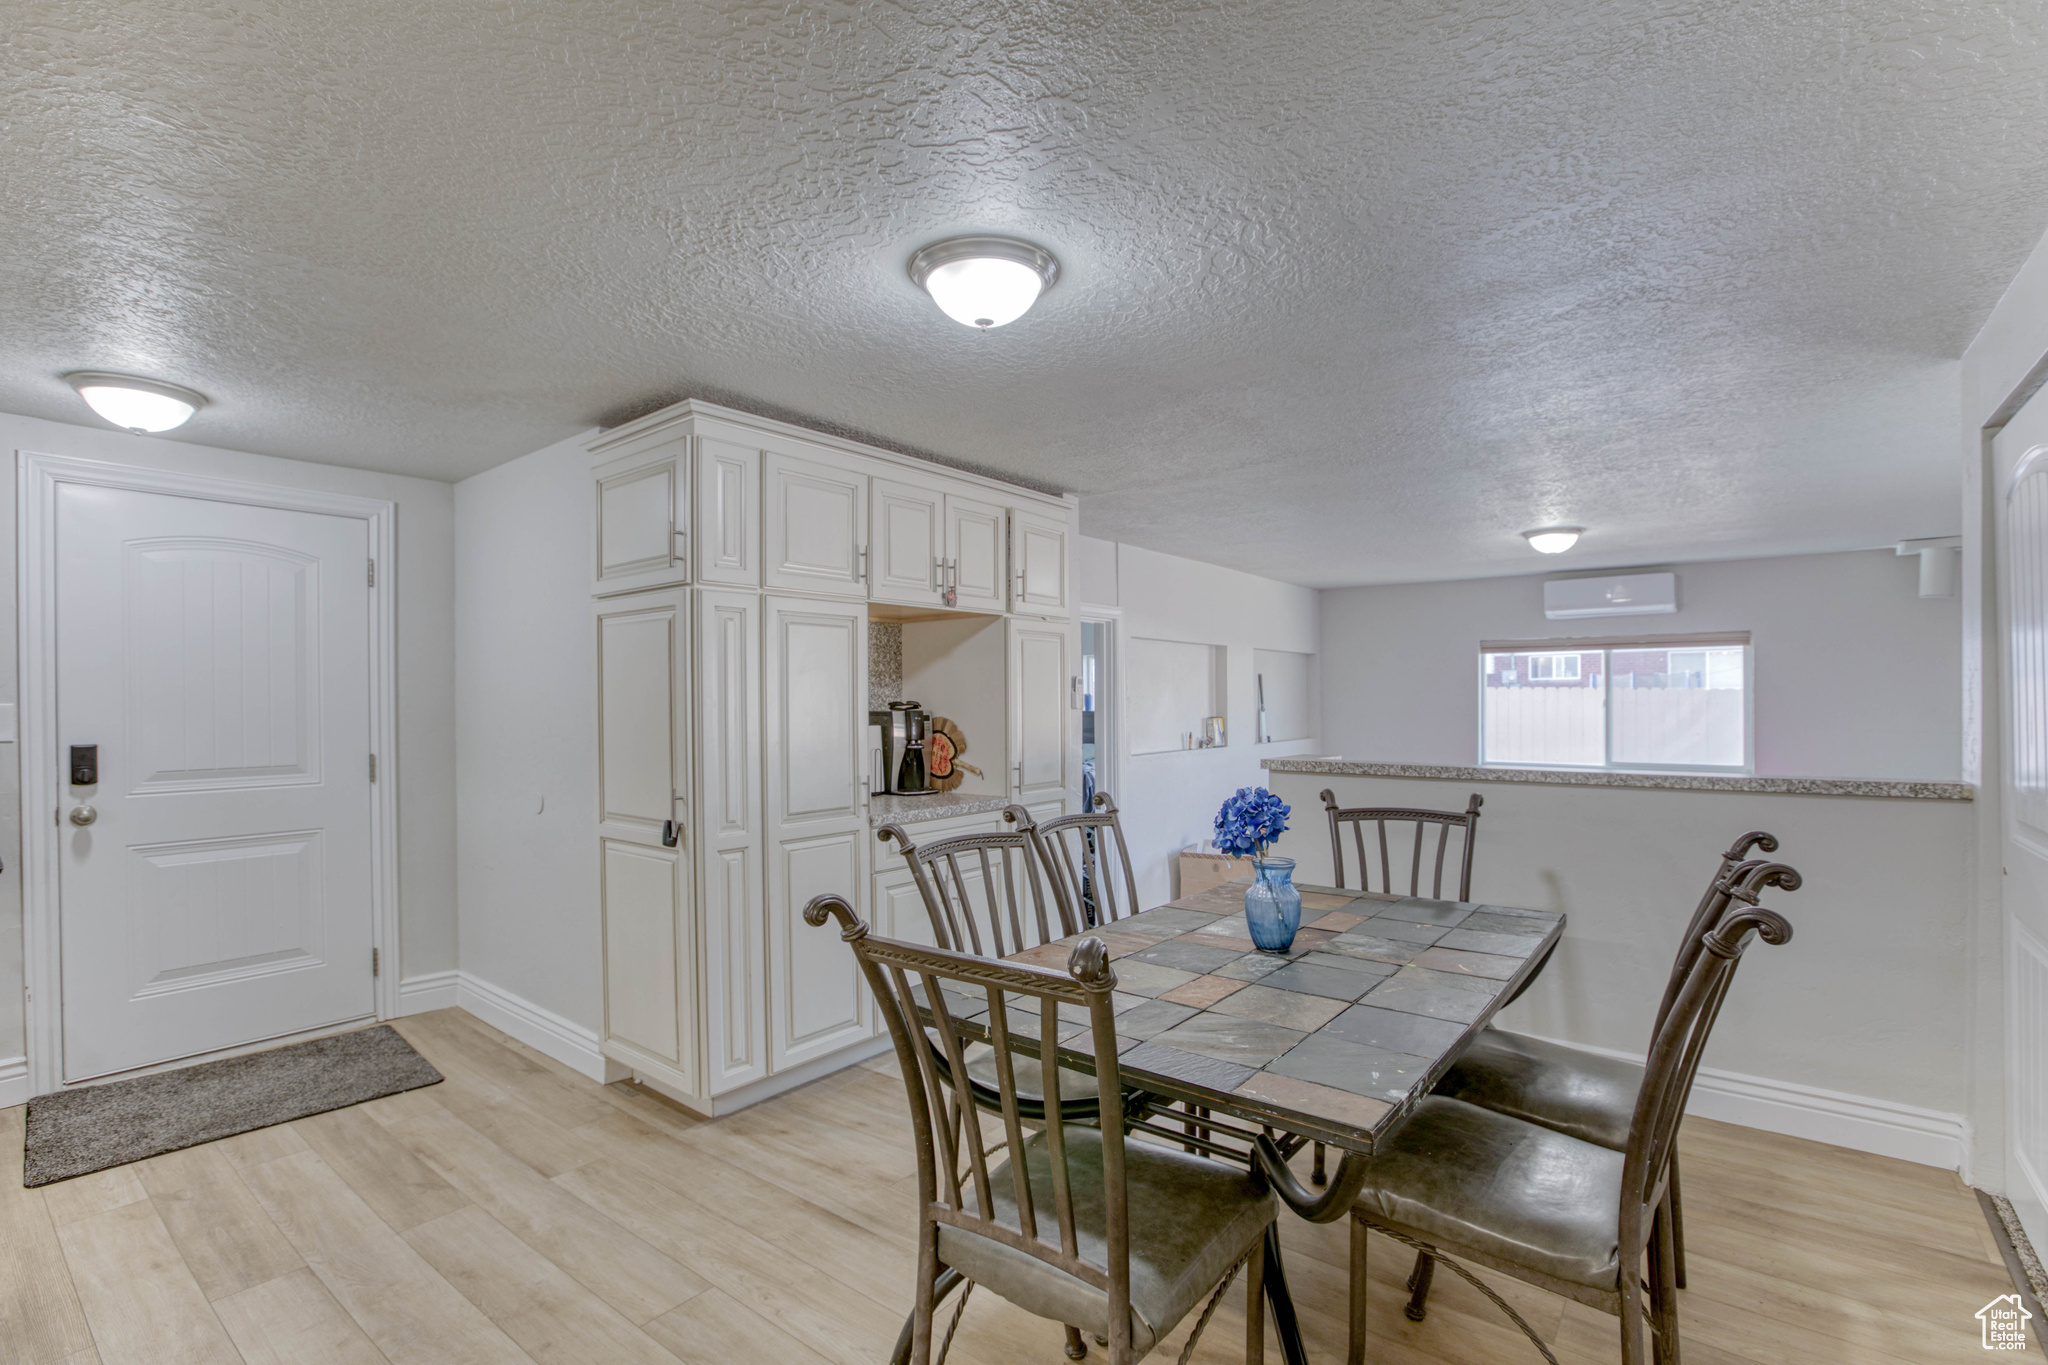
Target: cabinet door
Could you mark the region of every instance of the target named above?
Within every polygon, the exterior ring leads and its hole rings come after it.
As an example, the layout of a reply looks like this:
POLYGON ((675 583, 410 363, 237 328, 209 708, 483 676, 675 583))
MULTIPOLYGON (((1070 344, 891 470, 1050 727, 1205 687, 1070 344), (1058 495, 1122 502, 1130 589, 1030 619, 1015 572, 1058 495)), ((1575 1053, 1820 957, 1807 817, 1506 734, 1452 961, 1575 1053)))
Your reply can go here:
POLYGON ((949 494, 945 500, 946 557, 956 593, 956 604, 960 609, 1002 612, 1005 608, 1005 507, 949 494))
POLYGON ((877 479, 871 483, 871 599, 934 607, 941 602, 939 565, 943 556, 942 495, 933 491, 877 479))
POLYGON ((687 528, 689 437, 679 435, 652 449, 628 454, 595 467, 595 557, 593 593, 613 594, 684 582, 688 579, 687 528))
POLYGON ((687 968, 679 938, 684 889, 680 861, 675 850, 604 838, 601 842, 601 901, 605 996, 605 1053, 634 1066, 652 1059, 690 1088, 683 982, 687 968))
POLYGON ((1028 805, 1043 800, 1066 799, 1075 771, 1075 756, 1070 751, 1068 728, 1069 629, 1065 624, 1012 620, 1007 623, 1010 789, 1017 800, 1028 805))
POLYGON ((866 598, 867 518, 868 476, 839 465, 768 452, 763 457, 765 563, 763 579, 767 588, 866 598))
POLYGON ((767 1075, 766 1020, 767 955, 764 912, 760 706, 761 598, 753 593, 705 590, 696 601, 697 819, 705 1010, 705 1092, 714 1096, 767 1075))
POLYGON ((755 587, 760 583, 760 517, 761 451, 714 438, 700 439, 696 464, 696 582, 755 587))
POLYGON ((604 1052, 690 1091, 696 1089, 695 927, 688 862, 690 856, 686 780, 689 756, 687 721, 689 635, 687 590, 671 590, 600 600, 597 607, 599 833, 605 999, 604 1052))
MULTIPOLYGON (((872 909, 874 932, 880 936, 932 946, 936 943, 928 911, 916 887, 912 873, 892 846, 881 853, 881 860, 894 864, 874 873, 872 909)), ((886 1032, 886 1024, 877 1016, 876 1033, 886 1032)))
POLYGON ((1021 614, 1065 616, 1069 611, 1068 570, 1068 523, 1064 517, 1033 509, 1011 508, 1010 513, 1011 610, 1021 614))
POLYGON ((769 1058, 771 1071, 785 1070, 869 1038, 869 1011, 855 959, 833 928, 811 928, 801 917, 810 898, 828 891, 846 897, 865 915, 871 837, 867 826, 865 763, 867 617, 864 604, 770 597, 764 599, 764 720, 766 791, 769 1058))

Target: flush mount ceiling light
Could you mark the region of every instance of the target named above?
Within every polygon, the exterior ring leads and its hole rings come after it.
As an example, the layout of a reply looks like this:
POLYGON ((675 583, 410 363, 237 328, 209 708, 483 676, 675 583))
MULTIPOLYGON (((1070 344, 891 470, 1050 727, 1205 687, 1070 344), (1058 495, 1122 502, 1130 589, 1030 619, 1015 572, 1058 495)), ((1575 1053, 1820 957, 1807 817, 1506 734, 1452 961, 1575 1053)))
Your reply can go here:
POLYGON ((1023 240, 996 236, 965 236, 940 241, 921 248, 911 257, 907 267, 912 280, 928 292, 943 312, 960 323, 983 330, 1003 325, 1023 315, 1059 277, 1059 263, 1049 251, 1023 240))
POLYGON ((1521 533, 1533 549, 1543 554, 1558 554, 1570 549, 1583 533, 1583 527, 1553 526, 1525 531, 1521 533))
POLYGON ((115 426, 142 433, 167 431, 181 425, 208 401, 203 395, 182 386, 110 372, 80 371, 63 375, 95 413, 115 426))

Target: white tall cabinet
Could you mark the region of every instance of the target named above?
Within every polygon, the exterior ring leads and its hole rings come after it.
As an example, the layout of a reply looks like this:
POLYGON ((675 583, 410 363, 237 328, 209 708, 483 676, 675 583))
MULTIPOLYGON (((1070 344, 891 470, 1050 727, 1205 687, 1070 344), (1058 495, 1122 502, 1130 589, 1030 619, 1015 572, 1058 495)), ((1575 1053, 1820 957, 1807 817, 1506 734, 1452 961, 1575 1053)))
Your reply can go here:
MULTIPOLYGON (((600 774, 596 825, 604 947, 604 1052, 648 1084, 703 1113, 723 1113, 857 1060, 887 1044, 851 954, 835 933, 803 924, 802 906, 823 891, 846 895, 879 932, 925 937, 921 906, 905 896, 899 856, 874 840, 867 744, 869 621, 974 618, 1001 625, 1002 660, 977 687, 1002 697, 1007 723, 1000 737, 977 738, 975 751, 998 795, 1049 817, 1078 807, 1079 733, 1069 696, 1078 651, 1070 601, 1074 502, 709 405, 688 401, 600 435, 589 447, 593 462, 593 581, 600 774)), ((1001 824, 992 812, 933 826, 934 832, 1001 824)))

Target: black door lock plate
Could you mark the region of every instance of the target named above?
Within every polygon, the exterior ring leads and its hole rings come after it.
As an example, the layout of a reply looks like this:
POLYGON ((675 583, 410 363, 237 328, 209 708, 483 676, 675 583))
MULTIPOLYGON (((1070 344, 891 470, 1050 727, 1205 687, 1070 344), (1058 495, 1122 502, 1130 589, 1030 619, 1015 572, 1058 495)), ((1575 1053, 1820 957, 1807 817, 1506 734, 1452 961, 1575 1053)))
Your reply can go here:
POLYGON ((70 783, 77 786, 96 785, 99 781, 97 745, 71 745, 70 750, 70 783))

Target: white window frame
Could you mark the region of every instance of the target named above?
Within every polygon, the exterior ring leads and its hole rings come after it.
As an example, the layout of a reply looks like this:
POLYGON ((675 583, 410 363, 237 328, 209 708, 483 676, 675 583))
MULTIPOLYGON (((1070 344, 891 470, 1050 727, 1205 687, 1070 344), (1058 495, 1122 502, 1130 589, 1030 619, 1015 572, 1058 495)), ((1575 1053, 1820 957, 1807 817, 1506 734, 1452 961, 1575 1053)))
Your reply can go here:
MULTIPOLYGON (((1738 776, 1754 773, 1754 706, 1755 650, 1748 631, 1712 634, 1568 639, 1537 641, 1481 641, 1477 652, 1478 682, 1475 698, 1475 726, 1480 767, 1596 772, 1689 773, 1738 776), (1612 756, 1613 690, 1612 652, 1644 649, 1675 651, 1737 647, 1743 649, 1743 762, 1739 765, 1702 765, 1619 763, 1610 760, 1601 764, 1539 764, 1488 760, 1485 715, 1485 684, 1490 656, 1502 654, 1601 653, 1603 753, 1612 756)), ((1530 681, 1563 681, 1555 679, 1535 679, 1532 667, 1530 681)))
POLYGON ((1564 681, 1583 682, 1582 657, 1580 651, 1555 651, 1531 654, 1528 680, 1532 682, 1544 681, 1553 682, 1564 681), (1570 672, 1561 674, 1556 671, 1556 665, 1562 660, 1570 660, 1570 672), (1539 660, 1552 664, 1552 670, 1549 674, 1540 673, 1536 666, 1539 660))

